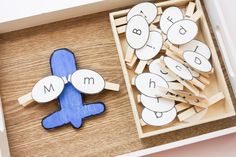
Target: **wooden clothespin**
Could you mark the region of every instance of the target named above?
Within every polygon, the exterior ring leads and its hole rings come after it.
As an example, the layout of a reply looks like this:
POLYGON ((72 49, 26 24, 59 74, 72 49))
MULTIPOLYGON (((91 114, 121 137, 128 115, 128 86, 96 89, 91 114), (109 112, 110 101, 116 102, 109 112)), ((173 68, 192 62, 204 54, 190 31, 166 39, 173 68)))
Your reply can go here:
MULTIPOLYGON (((199 95, 200 91, 190 83, 184 80, 184 78, 180 78, 180 74, 176 73, 175 73, 168 68, 166 66, 163 60, 163 57, 161 57, 160 62, 160 66, 166 71, 180 83, 196 95, 199 95)), ((191 81, 192 77, 191 73, 189 72, 190 74, 187 75, 191 75, 191 79, 190 79, 191 81)))
POLYGON ((122 34, 125 33, 126 27, 126 25, 121 26, 117 27, 117 32, 118 34, 122 34))
MULTIPOLYGON (((164 45, 164 41, 168 40, 167 39, 166 33, 165 35, 156 25, 152 24, 150 24, 150 31, 157 31, 161 34, 163 39, 163 43, 164 45)), ((162 48, 163 49, 165 49, 163 44, 162 48)))
POLYGON ((126 63, 128 69, 133 69, 135 65, 135 63, 136 63, 138 59, 136 55, 134 55, 131 61, 131 62, 126 63))
POLYGON ((173 55, 171 54, 173 53, 169 53, 171 52, 167 50, 166 55, 177 61, 187 67, 193 77, 192 80, 186 80, 191 83, 197 87, 202 90, 204 90, 207 84, 208 85, 210 83, 208 79, 202 76, 197 72, 193 70, 192 69, 189 65, 186 65, 186 63, 184 61, 177 57, 173 55))
POLYGON ((196 22, 199 20, 197 19, 201 19, 199 18, 203 15, 203 11, 199 9, 195 12, 194 13, 196 5, 194 2, 189 2, 188 7, 187 5, 187 9, 185 15, 185 19, 190 19, 196 22))
POLYGON ((193 2, 189 2, 189 3, 186 10, 185 17, 187 18, 191 18, 192 14, 193 15, 195 8, 196 4, 193 2))
POLYGON ((128 45, 127 46, 127 47, 125 55, 125 62, 126 62, 130 63, 134 57, 135 50, 128 45))
POLYGON ((169 88, 173 90, 180 90, 180 91, 184 90, 184 86, 180 83, 176 82, 168 82, 169 88))
POLYGON ((197 87, 202 90, 204 90, 207 84, 208 85, 210 83, 209 80, 201 75, 203 73, 200 73, 196 71, 193 70, 192 67, 191 67, 185 62, 180 58, 174 55, 173 54, 171 51, 167 50, 166 53, 166 55, 177 61, 183 65, 188 68, 188 69, 192 75, 193 76, 192 80, 187 80, 191 83, 197 87), (198 77, 195 77, 196 76, 198 77))
POLYGON ((192 107, 183 112, 177 115, 177 116, 179 120, 179 121, 183 121, 188 118, 192 116, 197 113, 198 112, 196 112, 194 107, 192 107))
POLYGON ((121 26, 127 24, 127 17, 125 16, 123 17, 117 18, 113 21, 115 21, 115 25, 117 26, 121 26))
POLYGON ((185 103, 181 103, 183 102, 179 103, 175 105, 177 112, 180 112, 185 110, 191 107, 192 105, 185 103))
POLYGON ((215 94, 208 99, 208 106, 206 107, 209 107, 224 99, 225 97, 224 93, 223 92, 219 92, 215 94))
POLYGON ((167 40, 167 41, 164 42, 163 47, 166 47, 164 48, 168 50, 173 53, 175 54, 173 55, 180 57, 178 58, 182 58, 182 54, 183 52, 176 46, 171 43, 167 40))
POLYGON ((24 107, 28 106, 29 105, 34 102, 34 101, 32 97, 32 93, 31 92, 27 94, 25 94, 25 95, 18 98, 18 103, 24 107))
POLYGON ((155 24, 159 23, 160 21, 161 15, 158 15, 152 23, 155 24))
POLYGON ((163 12, 162 7, 158 7, 158 14, 155 19, 152 23, 155 24, 160 22, 160 19, 163 12))
MULTIPOLYGON (((198 71, 194 69, 193 68, 192 66, 185 61, 184 60, 182 56, 183 55, 182 51, 183 52, 182 50, 178 49, 180 51, 172 51, 169 49, 167 49, 165 54, 170 57, 179 62, 191 70, 191 73, 197 77, 200 77, 201 76, 206 78, 204 79, 208 79, 209 78, 209 74, 213 73, 214 71, 213 67, 211 71, 206 73, 207 72, 198 71), (182 54, 180 55, 175 55, 179 53, 175 53, 178 52, 182 54)), ((206 80, 205 80, 205 82, 209 82, 206 80)))
MULTIPOLYGON (((218 92, 220 93, 217 93, 211 97, 207 100, 207 104, 206 108, 202 108, 198 106, 194 106, 185 111, 180 113, 179 115, 178 113, 178 117, 180 121, 184 121, 186 120, 189 122, 195 121, 195 118, 193 116, 195 116, 198 120, 199 118, 198 114, 203 116, 205 115, 203 113, 203 115, 199 112, 202 112, 204 110, 208 110, 206 109, 213 105, 222 100, 225 98, 224 94, 222 92, 218 92), (194 118, 191 118, 191 120, 187 120, 188 118, 192 117, 194 118)), ((179 109, 183 108, 183 106, 181 103, 180 107, 176 107, 179 109)))
POLYGON ((205 108, 207 107, 207 102, 205 101, 205 97, 200 95, 197 96, 192 93, 186 92, 183 91, 170 89, 170 87, 166 81, 161 76, 151 73, 143 73, 139 75, 131 80, 131 84, 136 86, 137 89, 142 93, 150 97, 161 97, 185 103, 189 103, 189 104, 205 108))
POLYGON ((206 97, 202 95, 197 95, 199 96, 193 95, 194 94, 188 92, 175 90, 170 89, 166 89, 164 90, 168 90, 167 96, 162 96, 168 98, 169 96, 170 100, 172 98, 176 100, 177 101, 179 101, 185 103, 190 103, 188 104, 192 105, 203 108, 207 108, 208 105, 206 97))
POLYGON ((162 7, 158 7, 157 10, 158 8, 158 15, 162 15, 163 13, 162 7))
POLYGON ((202 17, 203 13, 203 11, 199 9, 200 10, 198 10, 192 15, 190 19, 196 22, 202 17))
POLYGON ((196 113, 188 118, 185 119, 182 117, 184 120, 182 121, 189 123, 193 123, 197 122, 203 118, 206 114, 208 110, 209 107, 220 101, 224 99, 225 96, 224 95, 222 92, 218 92, 220 93, 217 93, 210 98, 208 100, 208 108, 205 109, 200 107, 194 106, 194 108, 196 112, 196 113))
MULTIPOLYGON (((156 25, 152 24, 151 23, 149 29, 150 27, 150 31, 159 31, 158 27, 156 25)), ((160 33, 161 33, 161 32, 160 31, 160 33)))
POLYGON ((145 68, 148 62, 148 60, 140 60, 138 63, 137 68, 136 66, 135 73, 137 74, 141 74, 145 68))
MULTIPOLYGON (((212 65, 207 58, 208 57, 209 57, 209 59, 211 54, 204 54, 204 55, 199 53, 195 51, 189 50, 183 50, 176 48, 175 47, 175 51, 173 51, 167 50, 166 55, 170 56, 175 59, 177 60, 187 67, 192 69, 193 71, 202 75, 206 77, 206 78, 210 78, 209 77, 208 75, 214 73, 214 69, 212 66, 212 65), (178 51, 176 50, 178 49, 178 51)), ((201 52, 207 52, 203 50, 202 50, 201 52)))

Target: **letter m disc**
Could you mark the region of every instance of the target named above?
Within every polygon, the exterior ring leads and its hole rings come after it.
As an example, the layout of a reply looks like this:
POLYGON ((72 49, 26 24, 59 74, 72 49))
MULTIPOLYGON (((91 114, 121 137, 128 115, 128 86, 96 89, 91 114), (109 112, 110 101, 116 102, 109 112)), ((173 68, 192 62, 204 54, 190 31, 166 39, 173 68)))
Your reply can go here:
POLYGON ((45 103, 51 101, 55 99, 60 95, 64 88, 64 82, 60 77, 54 76, 50 76, 46 77, 37 82, 33 88, 32 93, 32 98, 37 102, 41 103, 45 103))

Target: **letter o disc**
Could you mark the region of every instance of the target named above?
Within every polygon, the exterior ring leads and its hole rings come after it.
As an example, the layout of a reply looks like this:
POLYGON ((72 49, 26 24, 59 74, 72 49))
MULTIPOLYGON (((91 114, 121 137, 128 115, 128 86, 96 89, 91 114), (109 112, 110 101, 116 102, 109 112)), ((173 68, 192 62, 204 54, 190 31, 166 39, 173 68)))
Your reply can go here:
POLYGON ((170 111, 166 112, 160 112, 162 113, 154 112, 146 108, 143 109, 142 114, 142 118, 144 122, 150 125, 155 126, 162 126, 168 124, 174 120, 176 118, 177 112, 175 107, 173 107, 170 111))

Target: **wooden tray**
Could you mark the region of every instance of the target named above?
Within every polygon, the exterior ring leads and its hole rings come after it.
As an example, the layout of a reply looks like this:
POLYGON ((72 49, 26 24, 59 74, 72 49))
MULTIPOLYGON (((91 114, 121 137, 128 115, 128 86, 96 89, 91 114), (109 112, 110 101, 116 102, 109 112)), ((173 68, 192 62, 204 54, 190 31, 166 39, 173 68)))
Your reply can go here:
MULTIPOLYGON (((204 14, 198 22, 199 31, 196 38, 200 40, 205 42, 210 48, 212 53, 211 62, 215 70, 214 74, 210 76, 210 85, 201 93, 208 97, 212 96, 218 92, 222 91, 225 95, 225 99, 217 103, 209 108, 207 113, 203 119, 198 122, 194 123, 187 123, 176 121, 167 125, 160 127, 156 127, 148 125, 142 126, 140 120, 143 107, 137 101, 137 96, 139 93, 136 88, 136 87, 131 85, 131 79, 135 76, 134 69, 129 69, 126 64, 124 58, 126 51, 128 45, 126 40, 125 33, 121 33, 118 31, 123 29, 121 28, 125 28, 125 25, 120 26, 116 26, 115 19, 121 18, 126 16, 128 12, 128 9, 111 13, 110 17, 113 33, 116 43, 121 65, 122 67, 125 80, 131 104, 138 133, 140 138, 143 138, 164 133, 205 123, 229 117, 234 116, 235 112, 232 100, 230 96, 218 57, 216 51, 208 25, 204 14)), ((192 0, 176 0, 172 1, 157 3, 156 2, 156 6, 160 7, 164 10, 166 8, 172 6, 176 6, 180 8, 184 11, 188 4, 192 0)), ((202 6, 199 0, 195 0, 197 10, 202 10, 202 6)))
MULTIPOLYGON (((10 151, 12 157, 44 156, 52 157, 77 156, 113 156, 156 146, 177 141, 183 139, 231 127, 236 125, 236 118, 232 117, 217 121, 188 128, 170 132, 147 138, 140 140, 137 133, 123 75, 120 65, 117 52, 116 47, 109 20, 109 11, 82 17, 76 18, 9 33, 4 34, 0 34, 0 93, 2 100, 10 151), (37 104, 24 108, 18 105, 17 98, 25 94, 31 90, 36 81, 50 74, 49 62, 49 58, 53 50, 64 47, 67 47, 75 53, 79 67, 93 69, 102 74, 106 80, 122 84, 119 92, 106 92, 92 96, 85 96, 85 102, 103 101, 106 105, 106 110, 104 114, 86 121, 82 129, 76 130, 69 126, 62 127, 52 131, 47 131, 42 128, 41 123, 42 118, 58 109, 56 101, 43 105, 37 104)), ((217 47, 217 52, 220 60, 221 66, 224 67, 219 51, 217 47)), ((229 89, 231 89, 226 72, 224 77, 227 81, 229 89)), ((221 84, 226 88, 228 86, 221 84)))

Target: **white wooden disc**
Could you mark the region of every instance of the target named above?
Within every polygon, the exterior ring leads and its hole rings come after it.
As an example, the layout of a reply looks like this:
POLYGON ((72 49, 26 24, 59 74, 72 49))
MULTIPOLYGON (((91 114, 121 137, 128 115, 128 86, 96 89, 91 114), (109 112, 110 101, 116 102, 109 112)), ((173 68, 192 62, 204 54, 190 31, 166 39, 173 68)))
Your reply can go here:
POLYGON ((76 89, 82 93, 89 94, 95 94, 101 92, 105 87, 105 82, 101 75, 94 71, 86 69, 81 69, 72 74, 71 78, 71 82, 76 89))
POLYGON ((159 112, 166 112, 172 109, 175 105, 175 101, 173 100, 168 99, 159 97, 160 98, 157 98, 149 97, 143 94, 141 94, 140 100, 141 98, 141 103, 147 108, 152 111, 159 112))
POLYGON ((55 99, 60 95, 64 88, 64 82, 60 77, 54 76, 48 76, 38 81, 34 86, 32 90, 32 97, 36 102, 41 103, 45 103, 51 101, 55 99))
POLYGON ((136 50, 136 56, 141 60, 149 60, 156 56, 160 51, 162 47, 163 43, 163 39, 161 34, 157 31, 151 31, 149 37, 148 41, 144 47, 140 49, 136 50))
POLYGON ((211 52, 208 46, 204 43, 200 41, 196 40, 193 40, 185 44, 180 46, 179 48, 184 52, 185 51, 193 51, 198 53, 202 55, 208 59, 210 59, 211 55, 211 52))
POLYGON ((190 117, 184 120, 184 122, 191 123, 199 122, 206 114, 208 110, 209 109, 205 109, 203 110, 198 113, 197 113, 190 117))
POLYGON ((166 94, 164 90, 159 88, 161 87, 168 88, 168 84, 165 79, 164 79, 160 76, 153 73, 141 73, 143 74, 139 74, 135 79, 135 84, 138 90, 145 95, 151 97, 158 97, 158 95, 162 94, 166 94))
POLYGON ((161 114, 157 112, 154 112, 146 108, 143 109, 142 113, 142 117, 143 121, 149 125, 156 126, 162 126, 167 124, 171 122, 175 119, 177 114, 176 109, 174 106, 170 111, 166 112, 162 112, 161 114))
POLYGON ((173 44, 180 45, 185 44, 189 42, 195 38, 198 32, 198 27, 196 23, 194 21, 185 19, 183 20, 178 21, 172 25, 171 26, 168 30, 167 33, 167 37, 168 41, 169 41, 173 44))
POLYGON ((184 65, 173 59, 169 57, 164 57, 164 62, 167 67, 178 76, 183 79, 186 80, 192 80, 193 78, 192 74, 191 73, 188 69, 188 68, 184 66, 184 65))
POLYGON ((144 47, 148 40, 149 36, 149 26, 146 20, 146 19, 139 15, 135 15, 129 20, 127 25, 126 28, 126 38, 128 43, 131 48, 135 49, 139 49, 143 47, 144 47))
POLYGON ((167 32, 171 25, 172 25, 176 22, 183 19, 184 17, 182 12, 179 8, 175 7, 170 7, 166 9, 165 9, 160 19, 160 27, 163 33, 166 34, 167 34, 167 32))
POLYGON ((162 68, 161 67, 159 63, 160 63, 160 59, 156 59, 152 61, 149 66, 149 71, 152 73, 154 73, 161 76, 162 77, 168 82, 170 81, 174 81, 177 80, 173 77, 167 72, 162 68))
POLYGON ((199 71, 204 72, 210 72, 212 70, 212 66, 210 62, 205 57, 198 53, 191 51, 186 51, 183 53, 183 57, 186 62, 193 68, 199 71))
POLYGON ((131 8, 127 15, 127 21, 129 21, 133 16, 142 14, 144 15, 146 19, 149 24, 153 22, 155 19, 158 13, 158 11, 156 5, 152 3, 148 2, 145 2, 138 4, 131 8))

